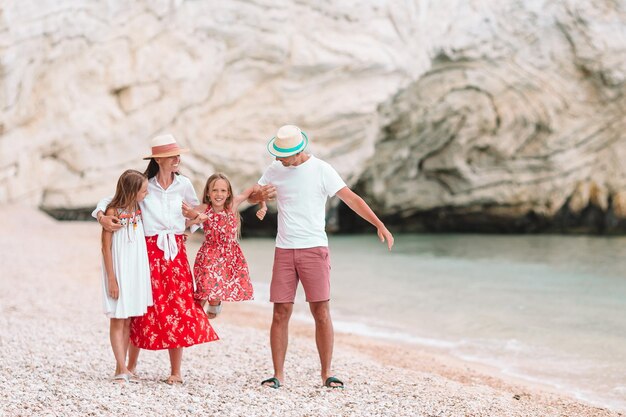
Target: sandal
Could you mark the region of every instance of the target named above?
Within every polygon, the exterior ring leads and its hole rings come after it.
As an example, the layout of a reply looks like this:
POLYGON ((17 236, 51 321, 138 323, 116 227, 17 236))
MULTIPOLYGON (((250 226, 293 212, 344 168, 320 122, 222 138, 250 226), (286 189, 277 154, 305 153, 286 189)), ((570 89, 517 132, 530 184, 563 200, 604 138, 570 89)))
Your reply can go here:
POLYGON ((130 377, 128 374, 122 373, 123 374, 118 374, 113 377, 113 382, 122 383, 127 383, 130 381, 130 377))
POLYGON ((266 386, 270 388, 277 389, 281 387, 280 381, 275 377, 271 377, 261 382, 262 387, 263 386, 266 386))
POLYGON ((324 386, 328 388, 338 388, 342 389, 344 388, 344 384, 341 380, 334 376, 331 376, 325 380, 324 386), (338 384, 340 385, 331 385, 332 383, 338 384))
POLYGON ((222 307, 222 303, 219 304, 215 306, 210 304, 207 300, 203 305, 203 309, 207 315, 210 319, 215 318, 221 313, 222 307))
POLYGON ((181 386, 185 384, 183 378, 171 376, 166 379, 161 381, 171 386, 180 384, 181 386))

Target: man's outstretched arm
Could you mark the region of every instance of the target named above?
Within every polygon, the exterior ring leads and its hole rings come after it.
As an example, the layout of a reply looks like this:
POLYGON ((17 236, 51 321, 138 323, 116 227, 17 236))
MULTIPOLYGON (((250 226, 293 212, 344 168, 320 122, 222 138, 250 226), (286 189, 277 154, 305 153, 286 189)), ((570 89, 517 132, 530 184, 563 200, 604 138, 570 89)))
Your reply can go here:
POLYGON ((393 247, 394 241, 393 235, 389 232, 382 221, 380 220, 363 199, 347 187, 344 187, 335 194, 351 209, 361 217, 376 227, 378 236, 382 243, 386 241, 389 251, 393 247))

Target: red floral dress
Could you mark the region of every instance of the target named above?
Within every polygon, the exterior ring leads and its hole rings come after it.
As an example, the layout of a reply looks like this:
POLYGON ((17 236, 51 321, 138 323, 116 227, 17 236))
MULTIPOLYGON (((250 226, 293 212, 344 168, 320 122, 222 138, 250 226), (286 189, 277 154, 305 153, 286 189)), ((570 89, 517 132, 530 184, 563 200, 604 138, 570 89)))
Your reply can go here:
POLYGON ((176 235, 176 242, 178 246, 178 253, 175 259, 171 261, 165 260, 163 251, 157 246, 157 236, 146 237, 146 243, 150 268, 152 290, 154 305, 149 307, 145 315, 132 318, 130 338, 133 344, 139 348, 153 350, 177 348, 218 340, 219 338, 211 326, 205 313, 193 297, 193 283, 186 252, 184 235, 176 235))
POLYGON ((253 299, 253 288, 249 276, 249 271, 247 263, 237 239, 237 214, 229 210, 224 210, 220 212, 215 212, 210 205, 204 213, 209 217, 203 224, 205 239, 197 254, 194 266, 194 275, 196 282, 196 291, 193 297, 199 300, 241 301, 253 299))

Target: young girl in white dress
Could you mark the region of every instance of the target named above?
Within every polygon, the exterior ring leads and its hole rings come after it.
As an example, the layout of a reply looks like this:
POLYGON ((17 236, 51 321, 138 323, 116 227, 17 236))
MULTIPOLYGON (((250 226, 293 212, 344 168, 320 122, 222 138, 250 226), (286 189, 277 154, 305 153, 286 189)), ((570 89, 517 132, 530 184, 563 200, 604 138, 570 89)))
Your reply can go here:
POLYGON ((129 343, 130 317, 145 315, 147 308, 153 304, 150 274, 144 231, 139 203, 147 196, 148 180, 143 174, 135 170, 127 170, 119 177, 115 195, 106 210, 106 215, 114 215, 118 217, 123 227, 115 232, 102 231, 104 312, 110 319, 110 341, 116 362, 114 381, 121 382, 139 382, 126 367, 126 359, 129 343))

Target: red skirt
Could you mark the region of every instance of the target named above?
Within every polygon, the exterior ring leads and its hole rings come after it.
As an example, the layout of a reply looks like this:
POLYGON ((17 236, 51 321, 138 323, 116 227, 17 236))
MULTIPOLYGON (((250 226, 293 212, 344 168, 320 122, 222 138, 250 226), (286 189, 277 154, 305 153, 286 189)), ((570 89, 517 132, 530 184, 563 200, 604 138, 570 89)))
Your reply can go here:
POLYGON ((155 350, 185 347, 218 340, 218 336, 210 325, 207 317, 200 306, 194 301, 192 277, 187 257, 185 245, 186 235, 176 235, 176 240, 178 247, 178 254, 173 261, 165 260, 163 251, 157 247, 157 236, 146 237, 146 242, 151 274, 151 282, 154 304, 148 308, 145 315, 132 318, 130 336, 131 342, 136 346, 143 349, 155 350))

